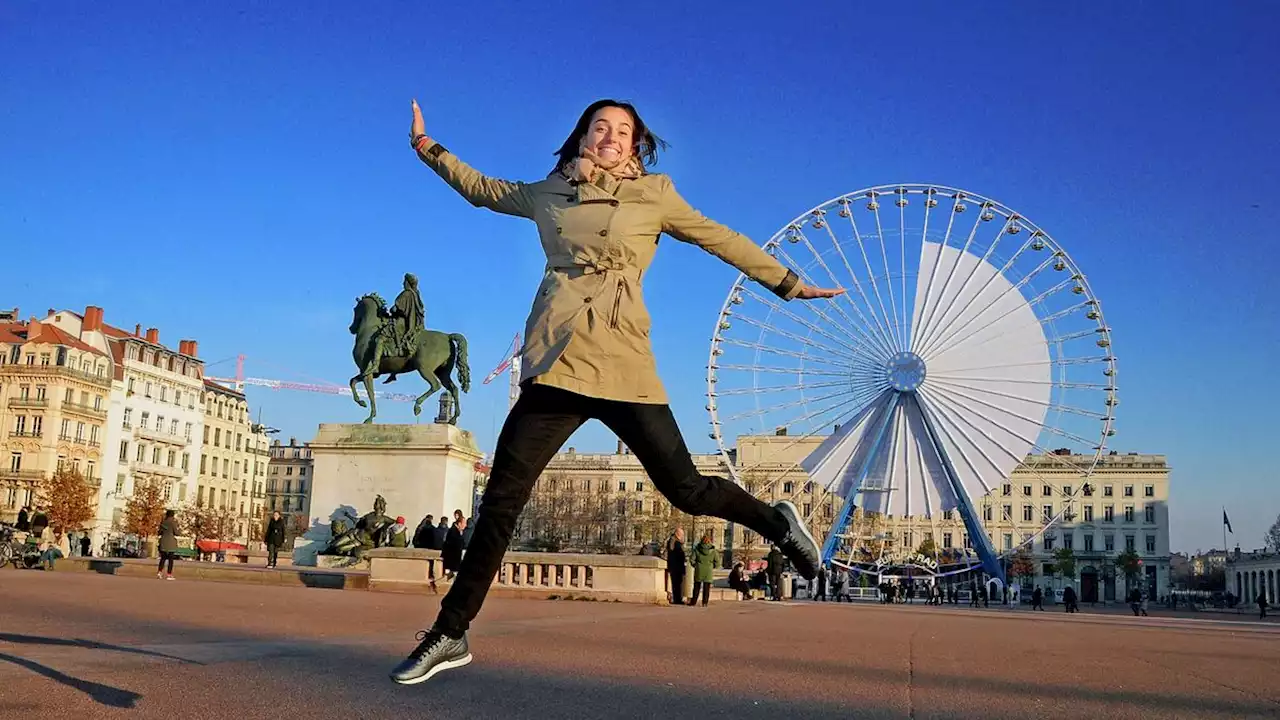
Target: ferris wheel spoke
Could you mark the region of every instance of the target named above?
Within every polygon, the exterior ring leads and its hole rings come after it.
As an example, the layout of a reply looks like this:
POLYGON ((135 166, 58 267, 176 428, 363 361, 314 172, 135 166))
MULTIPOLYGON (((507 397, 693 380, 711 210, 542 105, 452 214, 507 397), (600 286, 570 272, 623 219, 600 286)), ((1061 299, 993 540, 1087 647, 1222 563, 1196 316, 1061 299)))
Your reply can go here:
POLYGON ((766 353, 795 358, 809 362, 826 364, 848 369, 856 366, 846 361, 839 361, 764 344, 759 342, 751 342, 728 337, 722 337, 717 341, 724 344, 755 350, 759 353, 766 353))
MULTIPOLYGON (((922 350, 930 344, 939 331, 945 331, 948 316, 958 300, 965 295, 968 288, 978 270, 991 267, 989 261, 998 246, 999 242, 1011 227, 1012 219, 1007 217, 1004 223, 979 261, 973 264, 955 294, 951 296, 933 329, 924 335, 921 344, 922 350)), ((986 221, 994 217, 992 210, 993 205, 989 201, 984 203, 978 221, 986 221)), ((956 253, 954 260, 956 267, 964 258, 966 253, 956 253)), ((961 309, 960 314, 967 308, 973 298, 981 294, 981 287, 961 309)), ((991 276, 988 280, 1003 274, 1003 270, 991 276)))
MULTIPOLYGON (((962 426, 965 426, 982 437, 992 446, 998 450, 1010 460, 1021 463, 1024 458, 977 425, 962 408, 935 388, 921 393, 928 402, 926 407, 947 420, 983 458, 994 467, 1000 467, 1001 463, 995 460, 963 430, 962 426)), ((1005 430, 1015 437, 1029 444, 1034 444, 1034 441, 1005 430)), ((990 492, 995 488, 983 482, 983 486, 986 492, 990 492)), ((1002 427, 993 422, 996 427, 1002 427)))
POLYGON ((771 386, 760 386, 749 388, 742 388, 726 390, 717 390, 716 397, 729 397, 749 394, 777 392, 802 392, 807 389, 818 389, 836 387, 848 388, 849 384, 846 380, 820 383, 801 383, 789 385, 771 386))
MULTIPOLYGON (((1008 416, 1037 426, 1040 422, 1001 406, 986 402, 963 393, 953 390, 941 388, 934 388, 935 395, 945 396, 957 395, 969 400, 997 410, 1008 416)), ((1086 445, 1095 442, 1075 434, 1050 425, 1043 425, 1041 429, 1066 438, 1086 445)), ((983 418, 988 422, 1018 438, 1022 439, 1035 445, 1035 439, 1026 437, 988 416, 983 418)), ((1012 398, 1035 404, 1041 404, 1034 400, 1013 396, 1007 396, 1012 398)), ((1053 404, 1045 404, 1051 408, 1053 404)), ((987 391, 993 394, 1002 394, 987 391)))
POLYGON ((1114 359, 1109 356, 1059 358, 1045 360, 987 365, 961 368, 948 368, 948 372, 958 373, 964 372, 1044 366, 1064 366, 1090 364, 1101 364, 1108 363, 1114 359))
POLYGON ((870 361, 878 360, 859 347, 859 339, 847 332, 843 326, 833 322, 813 304, 806 305, 830 324, 842 330, 855 344, 851 345, 829 333, 818 326, 798 316, 775 302, 753 291, 743 288, 743 292, 764 305, 802 325, 811 331, 815 332, 847 349, 853 353, 862 355, 870 361))
MULTIPOLYGON (((862 326, 870 324, 857 305, 848 294, 846 289, 805 234, 797 226, 796 235, 804 242, 828 276, 838 289, 846 290, 845 300, 858 315, 861 320, 861 325, 850 318, 836 298, 832 304, 850 326, 858 329, 870 344, 877 346, 892 354, 892 344, 882 345, 877 341, 884 339, 883 337, 872 337, 862 330, 862 326)), ((839 250, 840 243, 830 225, 819 214, 818 221, 826 231, 833 245, 839 250)), ((852 277, 856 285, 856 276, 852 277)), ((843 251, 839 252, 843 259, 843 251)))
MULTIPOLYGON (((945 392, 957 395, 974 402, 1012 414, 1008 409, 992 404, 968 394, 953 388, 962 388, 1031 404, 1043 406, 1048 410, 1068 413, 1097 420, 1105 420, 1108 416, 1104 413, 1100 413, 1049 401, 1042 401, 1038 399, 969 385, 962 383, 950 381, 938 381, 939 390, 945 392)), ((1015 414, 1020 419, 1035 423, 1041 422, 1015 414)), ((1006 379, 1000 382, 1011 382, 1006 379)), ((931 382, 937 378, 930 378, 931 382)))
MULTIPOLYGON (((859 324, 854 322, 844 311, 838 297, 833 299, 832 306, 848 321, 850 326, 858 329, 868 343, 872 346, 880 346, 880 338, 868 334, 859 324)), ((798 271, 802 280, 807 284, 814 286, 821 285, 807 272, 802 269, 798 271)), ((803 234, 797 234, 795 237, 804 239, 806 244, 818 259, 819 263, 825 268, 827 267, 809 241, 803 234)), ((807 307, 830 323, 835 324, 830 318, 823 314, 816 304, 808 302, 807 307)), ((786 261, 794 267, 800 266, 780 245, 778 251, 786 261)), ((863 318, 863 325, 867 324, 859 309, 849 301, 854 310, 863 318)), ((832 234, 833 242, 837 242, 834 237, 832 234)), ((837 282, 838 287, 843 287, 837 282)))
POLYGON ((751 317, 742 315, 734 315, 735 319, 760 329, 792 340, 807 346, 819 349, 833 356, 841 358, 847 361, 853 361, 855 357, 792 332, 778 328, 751 317))
MULTIPOLYGON (((857 416, 866 411, 879 394, 869 397, 855 398, 837 403, 792 421, 792 425, 818 418, 846 406, 853 405, 828 422, 814 423, 814 428, 800 436, 787 436, 795 438, 780 449, 774 454, 786 457, 787 451, 801 443, 823 433, 827 426, 833 423, 842 425, 845 418, 857 416)), ((766 476, 758 490, 762 493, 771 489, 777 482, 796 469, 801 467, 803 460, 796 460, 784 464, 772 477, 766 476)), ((740 468, 739 473, 753 473, 763 466, 775 464, 764 459, 756 463, 740 468)))
POLYGON ((782 410, 806 405, 810 402, 817 402, 848 395, 847 390, 810 399, 802 399, 779 404, 768 407, 744 411, 736 415, 727 418, 728 421, 735 421, 752 417, 756 417, 782 410))
MULTIPOLYGON (((882 262, 885 269, 885 277, 886 291, 889 296, 892 314, 888 316, 894 319, 891 324, 895 331, 896 348, 902 349, 905 336, 897 325, 897 309, 892 287, 892 280, 889 268, 889 261, 887 257, 887 247, 884 237, 878 202, 873 212, 876 223, 877 236, 879 240, 882 262)), ((905 194, 900 194, 899 203, 905 202, 905 194)), ((875 280, 873 276, 872 281, 875 289, 875 280)))
MULTIPOLYGON (((1062 343, 1095 335, 1104 335, 1098 342, 1101 343, 1106 340, 1106 335, 1111 329, 1104 327, 1095 327, 1097 328, 1086 329, 1051 338, 1050 342, 1062 343)), ((1109 347, 1109 340, 1107 345, 1100 345, 1100 347, 1109 347)))
MULTIPOLYGON (((989 300, 986 304, 969 315, 967 320, 957 326, 949 328, 921 347, 922 357, 941 353, 951 346, 948 342, 984 315, 1012 293, 1021 300, 1020 290, 1043 270, 1052 265, 1052 258, 1049 258, 1032 272, 1015 283, 1010 284, 989 300)), ((1033 299, 1016 304, 1006 303, 1011 305, 1005 312, 981 327, 965 336, 965 339, 987 328, 1011 314, 1022 310, 1027 303, 1033 306, 1070 285, 1072 281, 1065 281, 1033 299)), ((1004 275, 997 273, 992 275, 986 281, 961 309, 956 321, 960 320, 974 303, 997 278, 1003 279, 1004 275)))
MULTIPOLYGON (((850 211, 848 218, 862 258, 880 310, 880 314, 875 316, 879 326, 883 321, 883 331, 890 348, 898 348, 897 335, 893 331, 893 323, 883 301, 876 278, 876 274, 872 267, 866 248, 866 244, 858 230, 852 211, 850 211)), ((879 225, 877 193, 873 191, 867 195, 871 198, 868 207, 876 216, 879 225)), ((870 302, 864 291, 863 296, 869 310, 875 315, 875 307, 870 302)))
MULTIPOLYGON (((962 259, 967 256, 981 224, 981 214, 974 217, 974 221, 961 248, 953 253, 953 260, 940 289, 936 296, 933 293, 933 279, 932 276, 922 306, 922 321, 918 328, 913 328, 911 347, 912 352, 918 353, 920 345, 929 335, 949 288, 962 259)), ((949 246, 946 241, 950 236, 951 224, 949 223, 947 236, 939 246, 934 261, 935 269, 933 275, 936 275, 936 269, 940 264, 949 246)), ((952 218, 964 211, 963 194, 956 193, 953 207, 952 218)), ((942 311, 944 315, 949 306, 942 311)))
POLYGON ((732 370, 738 370, 756 373, 769 373, 795 375, 805 375, 839 377, 849 377, 850 373, 846 371, 836 371, 818 370, 799 367, 733 364, 716 364, 717 369, 732 370))
POLYGON ((1061 381, 1018 378, 998 378, 967 376, 958 377, 936 374, 929 377, 931 381, 946 381, 950 384, 986 392, 986 388, 980 388, 963 385, 961 381, 1026 384, 1037 385, 1048 385, 1064 389, 1074 389, 1106 391, 1119 389, 1107 384, 1078 383, 1061 381))
MULTIPOLYGON (((843 247, 828 223, 827 228, 828 234, 854 286, 871 316, 875 320, 874 328, 881 342, 881 347, 890 355, 894 354, 893 343, 885 327, 881 323, 880 318, 876 313, 862 283, 859 282, 857 274, 853 269, 843 247)), ((853 217, 850 200, 846 197, 842 197, 839 201, 841 208, 838 214, 849 219, 854 239, 861 245, 861 239, 858 233, 856 222, 853 217)), ((843 296, 865 325, 872 325, 849 293, 843 296)))

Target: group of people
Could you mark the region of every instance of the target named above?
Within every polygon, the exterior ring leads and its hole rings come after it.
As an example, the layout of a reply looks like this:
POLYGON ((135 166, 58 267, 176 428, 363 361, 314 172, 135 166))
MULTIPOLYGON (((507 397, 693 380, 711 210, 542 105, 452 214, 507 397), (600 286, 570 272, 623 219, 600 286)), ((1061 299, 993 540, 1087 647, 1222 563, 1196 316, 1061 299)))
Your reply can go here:
POLYGON ((470 518, 464 515, 462 509, 454 509, 452 524, 447 516, 442 515, 437 525, 433 514, 428 514, 420 521, 411 538, 404 538, 405 519, 398 516, 396 524, 392 526, 393 533, 391 547, 409 547, 437 550, 441 551, 441 561, 447 578, 452 578, 461 566, 463 552, 470 544, 474 527, 470 518))
MULTIPOLYGON (((678 527, 669 537, 663 548, 666 561, 667 594, 669 602, 674 605, 708 605, 716 568, 721 566, 721 552, 716 548, 710 532, 704 532, 697 544, 687 552, 685 548, 685 530, 678 527), (684 597, 684 582, 690 569, 693 573, 692 590, 687 602, 684 597)), ((764 567, 750 575, 744 562, 735 562, 728 577, 728 587, 738 593, 742 599, 753 599, 755 591, 762 591, 762 597, 778 600, 783 599, 782 578, 788 565, 787 558, 775 544, 765 558, 764 567)))
POLYGON ((39 567, 46 570, 53 570, 57 559, 69 556, 71 552, 70 540, 65 532, 55 532, 44 509, 38 506, 33 509, 24 505, 19 511, 14 527, 14 541, 28 545, 34 545, 36 551, 39 555, 39 567))

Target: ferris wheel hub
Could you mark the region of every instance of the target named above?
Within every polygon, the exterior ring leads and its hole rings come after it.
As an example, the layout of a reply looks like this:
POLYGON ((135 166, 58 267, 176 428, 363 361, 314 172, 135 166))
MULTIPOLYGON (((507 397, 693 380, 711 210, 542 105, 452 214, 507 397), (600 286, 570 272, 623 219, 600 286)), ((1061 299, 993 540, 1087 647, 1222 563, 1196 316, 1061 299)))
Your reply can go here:
POLYGON ((923 383, 926 377, 926 369, 924 361, 917 354, 910 352, 899 352, 891 357, 886 366, 886 373, 889 384, 900 393, 914 393, 923 383))

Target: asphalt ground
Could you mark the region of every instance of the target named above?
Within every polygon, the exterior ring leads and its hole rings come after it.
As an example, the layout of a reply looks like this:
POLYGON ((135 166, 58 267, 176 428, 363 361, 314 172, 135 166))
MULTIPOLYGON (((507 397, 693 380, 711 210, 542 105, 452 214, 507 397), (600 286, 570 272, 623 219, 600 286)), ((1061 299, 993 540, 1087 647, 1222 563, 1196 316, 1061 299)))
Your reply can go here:
POLYGON ((1236 619, 1048 613, 909 605, 728 602, 705 608, 491 598, 471 632, 472 665, 408 688, 391 683, 385 674, 415 644, 413 635, 433 618, 438 598, 373 592, 10 570, 0 573, 0 718, 452 718, 1020 718, 1280 718, 1280 625, 1236 619))

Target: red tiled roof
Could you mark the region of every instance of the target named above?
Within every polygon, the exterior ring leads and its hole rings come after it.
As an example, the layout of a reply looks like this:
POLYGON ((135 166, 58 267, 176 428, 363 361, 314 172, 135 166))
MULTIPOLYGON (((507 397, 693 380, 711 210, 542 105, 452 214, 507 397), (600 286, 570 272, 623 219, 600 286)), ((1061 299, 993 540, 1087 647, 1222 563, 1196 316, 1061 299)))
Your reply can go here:
POLYGON ((133 337, 133 334, 104 323, 102 326, 102 331, 105 335, 116 338, 124 338, 133 337))
POLYGON ((41 324, 39 333, 35 337, 31 337, 29 333, 29 324, 25 323, 10 323, 0 324, 0 341, 19 344, 35 343, 59 345, 99 355, 106 355, 102 352, 88 345, 71 335, 51 324, 41 324))
POLYGON ((34 338, 28 338, 28 342, 35 342, 60 345, 83 351, 105 356, 103 352, 92 347, 53 325, 41 324, 39 334, 34 338))

